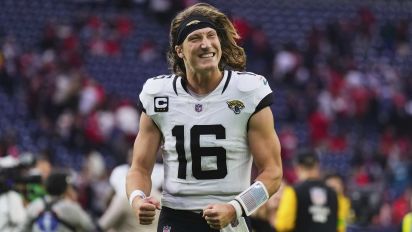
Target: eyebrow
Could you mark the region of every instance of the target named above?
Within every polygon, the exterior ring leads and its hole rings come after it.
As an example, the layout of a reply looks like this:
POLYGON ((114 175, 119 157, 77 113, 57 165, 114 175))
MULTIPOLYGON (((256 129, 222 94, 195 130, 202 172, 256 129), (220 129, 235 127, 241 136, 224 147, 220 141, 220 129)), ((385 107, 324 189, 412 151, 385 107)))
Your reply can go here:
POLYGON ((210 30, 203 32, 197 32, 195 31, 188 35, 188 38, 195 36, 199 36, 201 34, 211 34, 209 33, 217 34, 217 32, 212 28, 210 28, 210 30))

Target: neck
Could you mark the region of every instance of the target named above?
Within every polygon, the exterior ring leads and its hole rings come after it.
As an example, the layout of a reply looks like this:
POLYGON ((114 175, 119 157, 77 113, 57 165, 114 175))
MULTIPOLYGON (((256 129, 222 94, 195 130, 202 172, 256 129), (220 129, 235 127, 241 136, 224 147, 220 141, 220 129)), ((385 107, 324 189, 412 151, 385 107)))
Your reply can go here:
POLYGON ((206 71, 201 73, 199 72, 195 73, 187 72, 187 80, 188 88, 193 92, 197 94, 202 95, 207 94, 213 91, 219 84, 223 77, 223 73, 220 70, 216 69, 217 70, 206 71))

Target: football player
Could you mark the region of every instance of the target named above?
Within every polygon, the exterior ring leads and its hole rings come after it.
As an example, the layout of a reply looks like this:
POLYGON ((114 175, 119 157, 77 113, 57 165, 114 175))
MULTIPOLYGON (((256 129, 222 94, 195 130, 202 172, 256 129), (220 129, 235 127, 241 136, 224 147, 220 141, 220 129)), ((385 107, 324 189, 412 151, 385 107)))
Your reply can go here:
POLYGON ((173 74, 158 76, 147 80, 139 97, 143 110, 140 121, 140 130, 135 140, 133 161, 127 177, 127 191, 130 203, 133 208, 140 223, 149 225, 153 221, 156 209, 161 209, 158 231, 198 232, 209 231, 249 231, 247 217, 267 201, 279 188, 282 176, 279 139, 274 129, 274 121, 270 106, 272 102, 272 92, 265 77, 249 72, 244 72, 246 61, 244 50, 235 43, 239 36, 227 16, 211 5, 200 3, 188 8, 178 14, 173 20, 171 24, 168 58, 173 74), (151 173, 159 146, 162 150, 165 172, 161 204, 150 196, 151 182, 151 173), (250 184, 252 160, 260 172, 253 184, 250 184))

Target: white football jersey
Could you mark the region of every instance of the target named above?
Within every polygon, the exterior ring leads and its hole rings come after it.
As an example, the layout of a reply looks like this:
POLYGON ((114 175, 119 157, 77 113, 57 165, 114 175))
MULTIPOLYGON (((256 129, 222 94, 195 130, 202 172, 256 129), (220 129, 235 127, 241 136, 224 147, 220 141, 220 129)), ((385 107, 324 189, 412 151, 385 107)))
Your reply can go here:
POLYGON ((252 158, 249 150, 247 138, 248 122, 250 118, 254 113, 271 104, 272 100, 272 92, 266 79, 262 76, 247 72, 229 71, 225 70, 223 79, 216 89, 202 99, 195 98, 188 92, 185 80, 178 76, 172 75, 158 76, 147 80, 139 97, 145 112, 156 124, 161 131, 164 139, 163 150, 163 157, 165 172, 163 187, 162 205, 173 209, 202 210, 207 204, 228 202, 250 185, 252 158))

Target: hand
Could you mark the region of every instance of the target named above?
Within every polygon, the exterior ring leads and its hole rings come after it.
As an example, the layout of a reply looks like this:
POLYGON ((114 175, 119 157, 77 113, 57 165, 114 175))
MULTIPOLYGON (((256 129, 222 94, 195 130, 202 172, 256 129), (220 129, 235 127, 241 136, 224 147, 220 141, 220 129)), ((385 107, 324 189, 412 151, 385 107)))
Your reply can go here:
POLYGON ((156 213, 156 209, 160 210, 161 209, 159 201, 152 197, 149 197, 144 199, 137 197, 133 202, 133 208, 135 212, 136 217, 137 217, 140 224, 144 225, 148 225, 152 224, 152 223, 155 218, 156 213))
POLYGON ((230 204, 211 204, 206 207, 203 211, 203 216, 211 228, 219 230, 225 227, 234 220, 236 219, 236 212, 234 207, 230 204))

